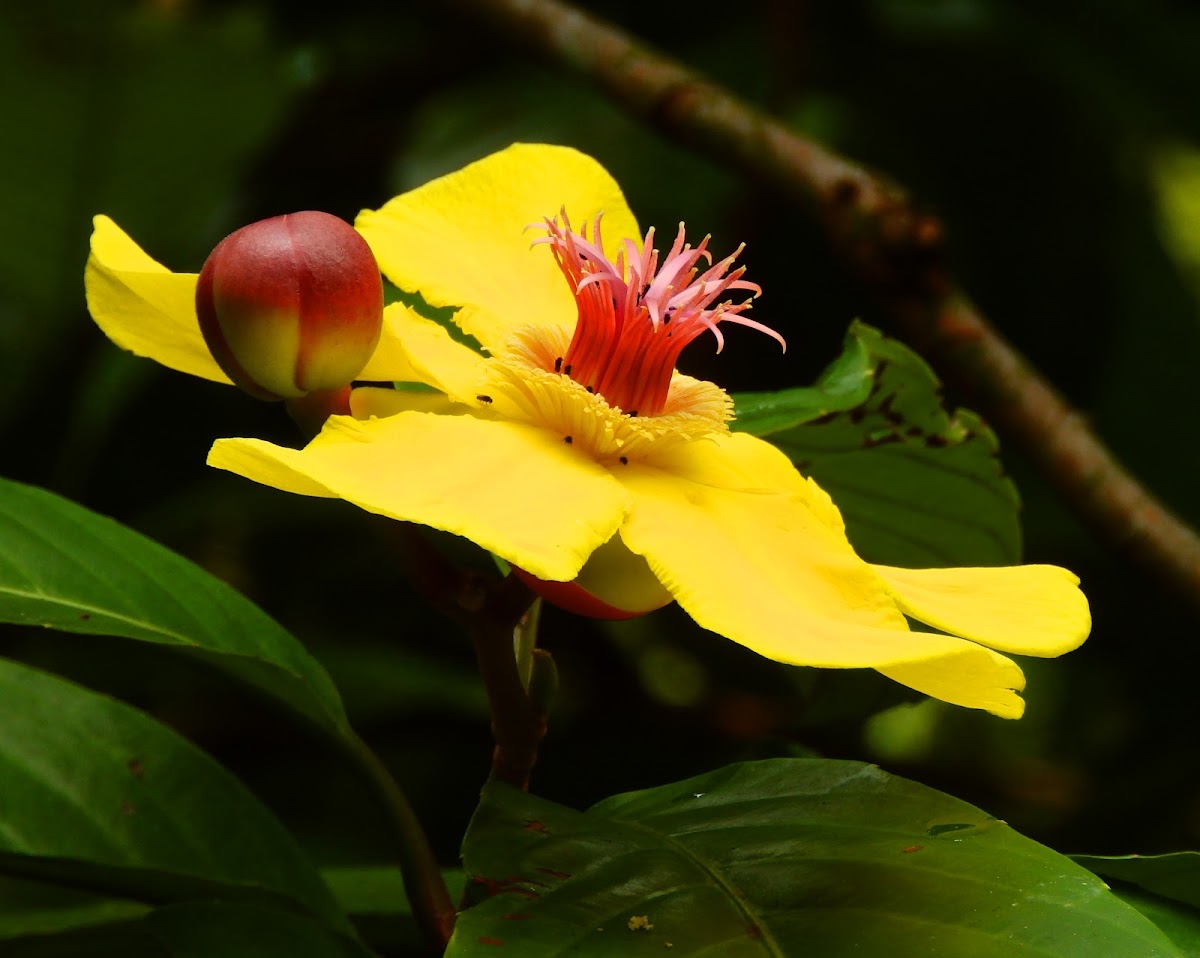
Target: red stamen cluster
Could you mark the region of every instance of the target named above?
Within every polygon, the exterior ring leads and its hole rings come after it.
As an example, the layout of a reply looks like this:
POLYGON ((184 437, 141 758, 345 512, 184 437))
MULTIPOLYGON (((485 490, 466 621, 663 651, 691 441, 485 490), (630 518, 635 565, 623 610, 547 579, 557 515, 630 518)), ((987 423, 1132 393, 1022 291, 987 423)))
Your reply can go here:
POLYGON ((629 415, 653 416, 663 412, 677 358, 684 347, 708 329, 717 337, 719 354, 725 342, 717 324, 726 321, 754 328, 785 344, 780 334, 741 315, 761 291, 758 285, 741 279, 746 267, 730 268, 744 247, 714 264, 708 249, 708 235, 694 248, 685 243, 684 224, 660 266, 658 250, 653 249, 654 229, 649 229, 640 252, 632 239, 624 239, 614 264, 603 252, 599 214, 593 221, 590 238, 586 224, 580 233, 573 232, 564 210, 556 219, 545 219, 546 237, 535 242, 549 244, 559 267, 572 286, 578 309, 578 322, 566 356, 556 363, 555 371, 566 374, 629 415), (728 300, 712 305, 730 290, 750 290, 754 295, 738 303, 728 300), (696 264, 702 259, 710 266, 701 274, 696 264))

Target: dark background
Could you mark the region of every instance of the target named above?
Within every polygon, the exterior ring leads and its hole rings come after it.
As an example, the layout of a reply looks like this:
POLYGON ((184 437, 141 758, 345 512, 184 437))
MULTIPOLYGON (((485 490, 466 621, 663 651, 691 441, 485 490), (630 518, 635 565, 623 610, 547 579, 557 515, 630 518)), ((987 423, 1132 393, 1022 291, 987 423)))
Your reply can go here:
MULTIPOLYGON (((777 199, 631 121, 576 78, 551 71, 436 3, 146 2, 59 0, 0 7, 0 472, 60 492, 164 542, 240 588, 308 644, 338 680, 355 724, 398 772, 449 864, 489 764, 486 710, 467 641, 426 609, 402 581, 372 519, 343 503, 294 498, 203 467, 212 439, 236 434, 295 441, 283 410, 118 352, 93 326, 84 307, 82 275, 92 214, 109 213, 164 265, 193 272, 225 233, 258 217, 314 207, 352 218, 357 211, 517 139, 569 143, 594 154, 618 177, 642 223, 712 232, 718 252, 745 240, 750 274, 766 291, 754 314, 788 336, 786 358, 764 337, 736 336, 716 363, 708 343, 693 345, 683 365, 736 391, 806 383, 832 358, 852 317, 886 327, 886 318, 838 268, 812 225, 777 199)), ((1190 194, 1177 184, 1200 137, 1200 18, 1190 4, 1117 0, 780 0, 737 4, 715 17, 674 4, 615 2, 588 5, 791 121, 801 130, 898 178, 947 223, 954 268, 985 313, 1072 399, 1137 475, 1185 517, 1198 522, 1195 366, 1200 350, 1200 255, 1163 224, 1190 194)), ((677 610, 604 628, 551 610, 542 639, 558 659, 563 687, 533 787, 543 795, 581 807, 614 792, 662 783, 741 758, 805 752, 870 760, 969 800, 1063 851, 1147 853, 1200 845, 1196 619, 1189 607, 1077 521, 1010 445, 1003 456, 1025 499, 1027 559, 1063 564, 1080 573, 1097 621, 1088 645, 1062 660, 1027 663, 1029 712, 1020 723, 934 704, 867 717, 914 698, 873 673, 821 673, 778 666, 696 628, 677 610)), ((376 856, 375 819, 356 779, 306 730, 216 674, 138 644, 5 628, 0 649, 132 700, 210 749, 251 783, 299 831, 322 863, 368 860, 376 856)))

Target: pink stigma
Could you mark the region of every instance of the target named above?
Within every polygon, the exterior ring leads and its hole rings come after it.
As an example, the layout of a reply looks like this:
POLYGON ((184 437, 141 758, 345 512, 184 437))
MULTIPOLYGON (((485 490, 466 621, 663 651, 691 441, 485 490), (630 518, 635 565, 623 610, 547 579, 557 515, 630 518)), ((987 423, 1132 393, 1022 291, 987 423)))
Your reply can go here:
POLYGON ((759 330, 787 346, 779 333, 742 315, 761 292, 759 285, 742 279, 746 267, 730 268, 744 246, 714 264, 708 249, 708 235, 694 248, 686 243, 683 223, 671 248, 659 264, 659 252, 653 248, 654 229, 648 230, 640 253, 632 239, 624 239, 614 264, 602 251, 600 214, 579 233, 573 232, 564 210, 556 218, 543 221, 547 236, 534 242, 549 244, 560 269, 571 285, 577 303, 578 322, 566 355, 556 362, 556 371, 564 373, 630 416, 656 416, 663 411, 676 361, 683 348, 708 329, 716 336, 718 354, 725 343, 718 324, 729 322, 759 330), (717 299, 736 289, 753 293, 740 302, 717 299), (706 267, 702 273, 698 264, 703 259, 706 267))

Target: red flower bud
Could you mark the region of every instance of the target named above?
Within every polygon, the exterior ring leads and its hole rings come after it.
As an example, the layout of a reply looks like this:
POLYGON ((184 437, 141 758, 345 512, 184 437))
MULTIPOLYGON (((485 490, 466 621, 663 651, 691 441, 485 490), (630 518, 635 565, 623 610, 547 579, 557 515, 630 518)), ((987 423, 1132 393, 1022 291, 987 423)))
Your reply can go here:
POLYGON ((196 307, 202 334, 216 362, 236 385, 261 399, 295 398, 315 390, 341 388, 361 373, 377 344, 381 333, 383 301, 381 276, 373 254, 362 237, 344 221, 324 212, 306 211, 263 220, 239 229, 220 242, 205 262, 196 288, 196 307))

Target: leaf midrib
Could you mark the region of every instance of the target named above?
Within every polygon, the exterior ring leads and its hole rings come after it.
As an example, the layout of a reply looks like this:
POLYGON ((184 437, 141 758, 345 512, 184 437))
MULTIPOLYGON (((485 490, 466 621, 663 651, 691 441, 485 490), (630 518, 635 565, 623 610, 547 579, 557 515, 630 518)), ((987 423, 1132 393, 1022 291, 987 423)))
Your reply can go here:
MULTIPOLYGON (((93 614, 97 614, 152 634, 166 637, 176 644, 194 648, 207 649, 210 648, 180 633, 163 628, 145 620, 138 619, 118 611, 67 597, 56 596, 43 592, 28 591, 0 585, 0 594, 17 598, 38 601, 51 606, 93 614)), ((242 654, 214 647, 212 650, 232 655, 242 654)), ((298 674, 287 670, 291 674, 298 674)))
POLYGON ((608 819, 612 822, 652 836, 692 863, 717 884, 734 907, 746 920, 748 925, 752 925, 761 931, 762 937, 757 939, 773 958, 787 958, 787 954, 775 939, 765 920, 756 910, 752 909, 736 887, 722 876, 715 866, 702 856, 697 854, 672 835, 657 830, 640 822, 624 819, 608 819))
MULTIPOLYGON (((768 953, 779 958, 786 958, 786 954, 775 939, 768 922, 775 913, 760 912, 750 907, 747 901, 737 893, 737 887, 723 877, 718 868, 674 836, 639 822, 626 819, 609 819, 611 821, 652 836, 695 865, 715 882, 738 912, 762 932, 761 942, 772 950, 768 953)), ((909 913, 850 905, 818 906, 812 910, 839 912, 860 912, 873 915, 890 915, 912 923, 959 931, 965 930, 982 937, 998 941, 1004 940, 1000 931, 982 929, 927 917, 915 916, 909 913)), ((1114 921, 1107 915, 1089 915, 1089 921, 1131 934, 1131 929, 1114 921)), ((1030 946, 1029 954, 1055 958, 1058 952, 1046 951, 1036 946, 1030 946)), ((1010 893, 1020 891, 1012 887, 977 879, 978 884, 986 886, 994 884, 997 889, 1010 893)), ((957 873, 945 873, 938 869, 937 873, 957 879, 965 877, 957 873)))

